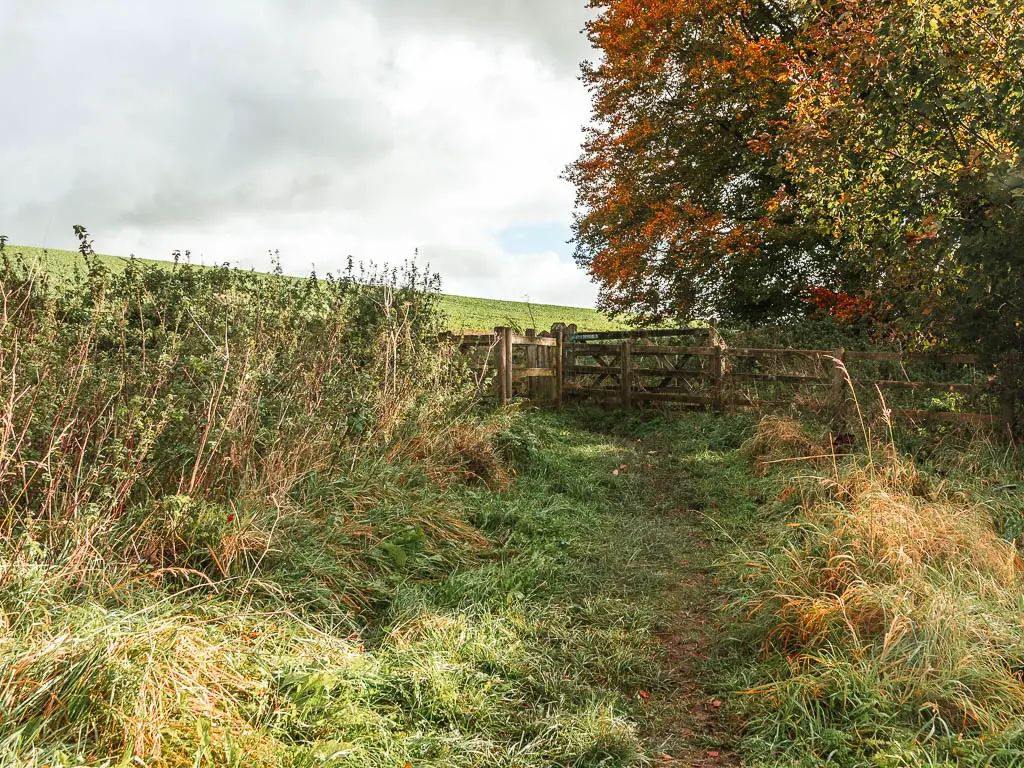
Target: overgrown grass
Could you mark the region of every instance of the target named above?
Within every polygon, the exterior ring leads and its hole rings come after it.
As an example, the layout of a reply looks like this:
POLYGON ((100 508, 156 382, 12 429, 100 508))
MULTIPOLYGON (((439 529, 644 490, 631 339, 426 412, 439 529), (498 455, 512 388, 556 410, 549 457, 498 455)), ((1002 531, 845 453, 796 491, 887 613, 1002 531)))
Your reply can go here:
MULTIPOLYGON (((607 512, 595 509, 586 473, 557 490, 543 468, 558 455, 546 451, 532 460, 534 479, 504 497, 482 488, 461 487, 442 492, 425 480, 406 486, 384 485, 376 502, 367 501, 369 529, 397 517, 420 526, 436 526, 445 519, 473 520, 490 533, 497 550, 475 537, 456 537, 448 553, 404 540, 405 557, 377 552, 374 610, 351 614, 337 580, 367 580, 368 572, 337 556, 346 552, 374 559, 378 543, 352 543, 353 530, 325 524, 315 512, 293 510, 274 552, 246 579, 173 590, 144 578, 113 584, 110 595, 82 600, 78 592, 41 579, 4 590, 27 598, 8 630, 4 657, 5 748, 12 764, 92 764, 133 754, 155 765, 526 765, 630 765, 640 749, 624 692, 648 685, 652 657, 648 620, 625 601, 588 593, 604 576, 590 564, 611 565, 588 532, 607 512)), ((367 477, 378 489, 397 468, 367 477)), ((567 456, 590 449, 558 441, 567 456)))
POLYGON ((666 560, 677 547, 653 514, 636 515, 651 502, 641 474, 615 474, 623 461, 636 458, 627 442, 580 429, 577 416, 533 413, 503 423, 492 444, 519 473, 510 489, 489 488, 479 481, 438 483, 421 463, 404 456, 358 463, 341 478, 310 478, 291 494, 266 555, 231 577, 178 583, 113 562, 96 567, 82 583, 68 584, 43 552, 32 561, 8 562, 8 578, 0 592, 6 618, 1 693, 8 706, 0 729, 6 765, 98 765, 136 758, 152 765, 437 766, 619 766, 643 764, 649 752, 640 732, 643 698, 672 689, 654 634, 666 560))
POLYGON ((1020 457, 990 440, 911 440, 866 432, 850 456, 834 455, 827 435, 778 418, 764 423, 747 450, 763 464, 777 478, 778 502, 768 507, 759 532, 732 567, 747 573, 737 603, 747 634, 739 655, 763 657, 738 681, 752 713, 747 744, 762 764, 881 766, 1024 765, 1024 577, 1024 568, 1012 537, 1019 531, 1020 501, 1006 477, 1020 478, 1020 457), (917 463, 901 446, 916 448, 922 459, 917 463), (818 457, 812 462, 789 462, 799 456, 818 457))
POLYGON ((577 431, 559 416, 488 415, 476 408, 473 382, 438 336, 429 278, 300 282, 227 270, 157 269, 138 263, 117 274, 89 257, 89 273, 51 285, 16 260, 5 263, 0 337, 3 417, 0 431, 0 766, 326 766, 631 765, 642 759, 633 696, 658 676, 657 650, 643 589, 622 582, 621 513, 640 486, 614 476, 624 445, 577 431))
POLYGON ((1015 539, 1024 529, 1019 457, 1013 449, 948 433, 874 434, 864 425, 838 443, 823 425, 682 412, 487 413, 477 405, 474 380, 440 339, 435 282, 414 271, 305 281, 228 270, 131 264, 114 272, 92 257, 83 232, 85 272, 53 282, 16 259, 3 262, 0 333, 0 766, 630 766, 666 758, 709 759, 733 743, 708 717, 743 713, 745 748, 752 765, 1024 765, 1024 584, 1015 539))

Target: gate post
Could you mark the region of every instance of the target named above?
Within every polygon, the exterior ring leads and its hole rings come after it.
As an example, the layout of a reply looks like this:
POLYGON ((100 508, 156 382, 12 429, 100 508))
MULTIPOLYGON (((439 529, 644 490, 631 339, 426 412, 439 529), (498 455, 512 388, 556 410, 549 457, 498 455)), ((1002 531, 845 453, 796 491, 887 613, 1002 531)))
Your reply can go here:
POLYGON ((506 387, 506 380, 505 369, 506 363, 504 327, 498 326, 494 330, 495 345, 494 350, 497 354, 497 387, 499 403, 504 406, 508 401, 509 397, 506 387))
POLYGON ((630 409, 632 405, 632 364, 631 357, 632 345, 631 341, 627 340, 621 344, 620 361, 620 380, 621 402, 624 409, 630 409))
POLYGON ((564 370, 564 329, 559 328, 555 334, 556 343, 555 354, 555 386, 556 390, 555 394, 557 407, 561 408, 563 404, 564 370))
POLYGON ((723 410, 725 403, 724 391, 725 385, 725 372, 723 356, 723 348, 717 340, 713 347, 712 366, 712 381, 714 390, 712 397, 712 406, 718 410, 723 410))
POLYGON ((504 371, 504 376, 506 399, 505 403, 513 401, 513 336, 511 327, 502 327, 503 345, 504 371))

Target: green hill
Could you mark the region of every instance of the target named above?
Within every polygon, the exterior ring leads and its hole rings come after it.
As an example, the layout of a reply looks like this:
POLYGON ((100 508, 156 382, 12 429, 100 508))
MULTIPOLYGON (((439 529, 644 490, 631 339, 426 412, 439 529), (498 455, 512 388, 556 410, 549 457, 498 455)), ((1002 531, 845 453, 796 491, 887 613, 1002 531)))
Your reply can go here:
MULTIPOLYGON (((595 309, 492 299, 477 298, 444 294, 442 304, 450 322, 450 329, 454 331, 485 331, 500 325, 509 325, 519 328, 549 329, 555 322, 575 323, 579 328, 589 330, 614 330, 625 326, 624 322, 612 320, 595 309)), ((74 251, 52 250, 33 247, 7 245, 9 254, 19 254, 31 261, 37 261, 53 274, 69 274, 82 263, 80 255, 74 251)), ((100 255, 101 259, 112 269, 121 269, 127 260, 121 256, 100 255)), ((167 261, 140 259, 143 263, 159 265, 172 263, 167 261)))

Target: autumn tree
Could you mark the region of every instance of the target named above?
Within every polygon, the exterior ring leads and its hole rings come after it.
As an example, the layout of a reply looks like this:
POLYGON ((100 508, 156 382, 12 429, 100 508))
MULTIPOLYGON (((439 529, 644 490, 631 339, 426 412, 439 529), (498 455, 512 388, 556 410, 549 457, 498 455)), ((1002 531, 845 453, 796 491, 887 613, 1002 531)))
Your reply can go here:
POLYGON ((836 295, 851 306, 872 307, 878 319, 912 337, 955 341, 1003 359, 1023 351, 1024 304, 1024 8, 1009 0, 784 0, 732 4, 718 0, 592 0, 600 14, 588 31, 602 58, 582 75, 593 95, 594 119, 581 157, 568 171, 578 190, 577 258, 601 284, 604 307, 639 314, 643 320, 712 316, 743 320, 775 319, 793 314, 804 296, 836 295))
POLYGON ((706 317, 753 321, 784 317, 797 310, 807 284, 837 281, 831 238, 796 218, 794 189, 774 137, 787 113, 793 47, 802 18, 785 1, 743 2, 716 0, 595 0, 590 4, 601 12, 587 30, 602 59, 584 68, 583 79, 592 93, 594 122, 587 135, 582 156, 566 173, 577 188, 576 257, 600 285, 603 308, 637 315, 644 321, 706 317))

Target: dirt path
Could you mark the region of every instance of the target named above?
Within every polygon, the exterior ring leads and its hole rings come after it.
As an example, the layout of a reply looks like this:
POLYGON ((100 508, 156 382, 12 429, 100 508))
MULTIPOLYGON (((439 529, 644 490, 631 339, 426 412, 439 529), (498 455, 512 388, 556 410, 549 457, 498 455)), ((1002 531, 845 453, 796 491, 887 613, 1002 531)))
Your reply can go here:
POLYGON ((739 724, 730 711, 722 684, 720 648, 725 634, 723 608, 728 598, 717 582, 718 562, 730 553, 732 545, 727 531, 755 507, 746 464, 736 456, 734 447, 714 449, 702 434, 708 422, 696 416, 682 427, 675 425, 670 436, 657 432, 629 440, 632 463, 620 469, 629 474, 636 493, 635 508, 623 510, 625 525, 649 539, 646 550, 647 562, 637 566, 656 569, 660 590, 654 606, 658 636, 664 650, 660 684, 644 699, 643 737, 655 766, 741 766, 736 749, 739 724), (684 428, 684 443, 678 440, 684 428))
POLYGON ((714 665, 715 639, 722 631, 718 610, 726 598, 716 588, 714 572, 709 554, 718 551, 706 534, 706 524, 695 510, 684 510, 677 513, 679 523, 670 529, 678 541, 680 558, 671 573, 672 584, 663 593, 662 613, 659 617, 659 636, 664 648, 667 673, 677 685, 659 700, 653 701, 652 716, 646 738, 658 766, 718 766, 741 765, 734 751, 737 724, 730 719, 723 707, 723 700, 707 667, 714 665))

